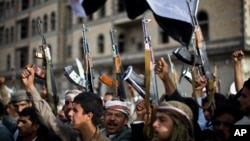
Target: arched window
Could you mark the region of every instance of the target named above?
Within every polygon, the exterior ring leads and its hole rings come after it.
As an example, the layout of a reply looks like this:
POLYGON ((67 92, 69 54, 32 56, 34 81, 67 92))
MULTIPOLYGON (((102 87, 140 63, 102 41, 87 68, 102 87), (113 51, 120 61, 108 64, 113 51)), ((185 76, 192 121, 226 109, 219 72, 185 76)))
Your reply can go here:
POLYGON ((9 43, 9 29, 7 27, 5 30, 5 42, 6 44, 9 43))
POLYGON ((67 50, 67 58, 71 58, 72 56, 72 46, 70 45, 68 45, 67 50))
POLYGON ((209 22, 209 19, 207 13, 204 11, 200 11, 199 13, 198 11, 197 18, 199 22, 199 24, 203 34, 204 40, 209 40, 209 24, 208 26, 209 22))
POLYGON ((100 17, 105 17, 105 5, 103 5, 100 9, 99 13, 100 11, 99 15, 100 13, 100 17))
POLYGON ((10 42, 13 42, 14 40, 14 28, 15 27, 11 26, 10 33, 10 42))
POLYGON ((51 31, 54 31, 56 28, 56 19, 55 12, 52 12, 51 15, 51 31))
POLYGON ((161 43, 168 43, 169 41, 169 37, 166 32, 163 31, 165 30, 160 29, 160 30, 161 43))
POLYGON ((124 34, 120 34, 119 36, 118 43, 119 53, 123 53, 125 50, 125 38, 124 34))
POLYGON ((104 53, 104 36, 102 34, 98 36, 98 53, 104 53))
POLYGON ((118 13, 120 13, 124 11, 125 10, 124 3, 121 1, 116 2, 118 3, 118 13))
POLYGON ((11 56, 12 55, 8 54, 6 60, 6 61, 7 67, 6 65, 7 70, 11 70, 11 56))
POLYGON ((48 32, 48 19, 47 15, 44 15, 43 21, 43 25, 44 33, 48 32))
POLYGON ((6 4, 6 14, 5 12, 6 16, 7 18, 10 14, 10 3, 8 1, 6 4))
POLYGON ((36 35, 36 22, 33 18, 32 23, 32 34, 33 36, 36 35))
POLYGON ((67 13, 66 14, 68 15, 66 15, 68 19, 66 22, 66 25, 67 29, 71 29, 72 27, 72 20, 73 22, 72 18, 73 20, 72 15, 72 10, 70 6, 68 6, 67 9, 67 13))

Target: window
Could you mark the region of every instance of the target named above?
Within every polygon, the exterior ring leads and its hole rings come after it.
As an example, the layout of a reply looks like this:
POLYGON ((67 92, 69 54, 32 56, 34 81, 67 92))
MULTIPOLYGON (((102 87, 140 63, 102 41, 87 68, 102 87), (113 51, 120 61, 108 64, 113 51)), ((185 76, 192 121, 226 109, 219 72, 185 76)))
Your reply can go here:
POLYGON ((102 34, 98 36, 98 52, 100 53, 104 53, 104 36, 102 34))
MULTIPOLYGON (((4 27, 0 27, 0 37, 4 37, 4 27)), ((4 42, 4 39, 2 38, 0 38, 0 44, 1 46, 4 42)))
POLYGON ((125 11, 124 5, 122 1, 119 0, 118 3, 118 13, 120 13, 124 11, 125 11))
POLYGON ((9 42, 9 29, 7 27, 5 30, 5 43, 8 44, 9 42))
POLYGON ((7 18, 10 14, 10 3, 8 1, 6 4, 6 9, 5 11, 6 13, 5 12, 6 16, 7 18))
POLYGON ((202 11, 197 14, 197 18, 199 22, 199 24, 203 34, 204 40, 209 40, 209 28, 208 30, 209 26, 209 24, 208 26, 209 21, 207 13, 204 11, 202 11))
POLYGON ((140 43, 137 43, 137 50, 139 51, 144 50, 144 46, 143 46, 142 42, 138 42, 140 43))
POLYGON ((55 12, 52 12, 51 15, 51 31, 54 31, 56 28, 56 19, 55 12))
POLYGON ((33 0, 33 4, 31 5, 36 6, 37 4, 37 0, 33 0))
POLYGON ((99 13, 100 17, 105 17, 105 5, 103 5, 100 9, 99 13))
POLYGON ((92 14, 88 16, 88 20, 90 21, 93 20, 93 15, 92 14))
POLYGON ((33 36, 36 35, 36 22, 33 18, 32 23, 32 34, 33 36))
POLYGON ((6 65, 7 70, 11 70, 11 56, 12 55, 8 54, 6 60, 6 61, 7 67, 6 65))
POLYGON ((28 56, 30 56, 26 53, 28 53, 28 47, 24 47, 24 48, 17 49, 16 54, 17 58, 15 59, 20 62, 17 62, 17 68, 24 68, 28 63, 28 56))
POLYGON ((18 26, 18 31, 20 31, 19 34, 19 39, 26 39, 28 37, 29 27, 29 20, 28 19, 24 19, 20 21, 19 20, 17 24, 18 26))
POLYGON ((161 29, 160 29, 161 43, 168 43, 169 41, 169 36, 166 34, 168 33, 166 33, 161 29))
POLYGON ((44 33, 48 32, 48 19, 47 15, 44 15, 43 21, 43 25, 44 33))
POLYGON ((83 22, 83 18, 79 17, 78 18, 78 24, 84 23, 83 22))
POLYGON ((15 27, 11 26, 10 33, 10 42, 13 42, 14 40, 14 28, 15 27))
POLYGON ((72 20, 73 22, 72 15, 72 11, 70 7, 67 7, 67 15, 68 19, 66 25, 67 29, 71 29, 72 27, 72 20))
MULTIPOLYGON (((0 20, 3 20, 5 17, 5 7, 4 2, 0 2, 0 20)), ((1 37, 2 37, 2 36, 1 35, 1 37)))
POLYGON ((72 57, 72 46, 70 44, 67 48, 67 57, 70 58, 72 57))
POLYGON ((125 38, 124 34, 120 34, 119 37, 118 41, 118 45, 119 51, 118 49, 119 53, 122 53, 126 50, 124 49, 125 43, 125 38))
POLYGON ((21 10, 25 10, 29 8, 29 0, 22 0, 21 10))

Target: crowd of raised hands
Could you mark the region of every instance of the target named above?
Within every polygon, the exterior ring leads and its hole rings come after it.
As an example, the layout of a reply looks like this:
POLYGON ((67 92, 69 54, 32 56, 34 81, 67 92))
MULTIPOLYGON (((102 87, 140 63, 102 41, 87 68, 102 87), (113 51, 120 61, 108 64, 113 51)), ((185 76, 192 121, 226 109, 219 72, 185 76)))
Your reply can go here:
POLYGON ((0 79, 1 88, 0 117, 1 124, 0 133, 0 140, 31 141, 55 140, 76 141, 146 141, 150 140, 155 141, 228 141, 235 140, 232 134, 232 129, 238 125, 250 125, 250 79, 244 81, 241 69, 242 61, 245 53, 241 50, 236 50, 232 55, 234 74, 235 87, 237 94, 229 97, 219 92, 215 82, 215 90, 213 95, 207 93, 206 88, 208 82, 205 76, 197 75, 194 79, 193 85, 194 89, 192 97, 184 97, 178 90, 171 77, 169 65, 164 58, 160 58, 156 63, 154 67, 154 71, 162 82, 166 92, 162 96, 160 102, 154 105, 139 95, 132 85, 128 85, 128 91, 131 95, 131 100, 125 101, 121 101, 113 96, 112 92, 108 92, 102 97, 95 93, 77 89, 66 90, 64 94, 65 100, 56 114, 52 110, 48 101, 46 101, 34 83, 35 74, 32 68, 26 67, 21 73, 21 78, 25 89, 21 90, 17 90, 14 94, 8 95, 4 88, 4 78, 0 79))

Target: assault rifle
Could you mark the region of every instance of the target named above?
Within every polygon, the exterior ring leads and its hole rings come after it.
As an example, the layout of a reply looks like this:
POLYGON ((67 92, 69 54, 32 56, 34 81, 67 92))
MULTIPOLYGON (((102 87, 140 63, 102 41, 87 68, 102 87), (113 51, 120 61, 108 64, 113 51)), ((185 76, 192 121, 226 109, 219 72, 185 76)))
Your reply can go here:
POLYGON ((83 57, 84 67, 84 71, 86 83, 86 91, 89 92, 94 92, 94 81, 95 77, 94 74, 94 70, 92 62, 92 57, 91 57, 89 45, 88 45, 86 37, 85 32, 89 31, 89 28, 86 28, 84 24, 82 26, 82 31, 83 41, 82 39, 83 47, 83 57))
POLYGON ((119 53, 119 49, 114 39, 114 35, 116 31, 114 29, 110 29, 110 35, 112 44, 113 60, 113 75, 112 79, 107 76, 104 74, 102 74, 99 78, 100 81, 105 84, 113 87, 114 95, 116 97, 118 92, 119 99, 122 101, 126 100, 126 96, 124 87, 123 76, 124 74, 122 65, 119 53), (117 83, 112 83, 115 82, 117 83))
MULTIPOLYGON (((208 105, 205 107, 203 108, 208 108, 212 103, 213 105, 214 98, 214 94, 215 90, 214 85, 214 78, 210 65, 206 50, 206 44, 203 37, 202 32, 197 19, 195 15, 193 14, 192 13, 190 6, 190 0, 186 0, 187 4, 190 14, 190 18, 191 16, 192 23, 194 27, 194 43, 196 51, 198 55, 201 59, 201 63, 200 68, 201 72, 200 73, 206 77, 207 81, 207 87, 206 85, 207 94, 209 101, 208 105)), ((195 97, 196 99, 196 96, 195 97)))
POLYGON ((146 25, 148 23, 152 20, 150 19, 146 19, 145 16, 142 20, 142 24, 144 39, 144 47, 145 73, 145 91, 146 95, 145 98, 145 102, 146 112, 147 114, 143 131, 144 135, 149 139, 152 139, 153 135, 153 130, 152 126, 153 122, 155 119, 156 111, 158 104, 159 99, 158 96, 157 86, 156 75, 153 69, 154 69, 155 61, 153 51, 151 44, 151 36, 148 35, 146 25), (156 91, 151 92, 150 89, 156 91), (150 112, 151 110, 151 114, 150 112))
POLYGON ((42 41, 42 45, 40 46, 40 50, 43 52, 36 53, 36 57, 40 59, 43 59, 43 67, 45 68, 46 72, 46 86, 48 97, 48 102, 52 110, 55 115, 57 114, 57 105, 58 101, 57 92, 55 81, 55 80, 52 67, 53 67, 52 63, 52 59, 50 49, 51 49, 48 45, 46 41, 45 37, 41 32, 40 24, 42 23, 41 19, 39 17, 38 19, 38 31, 41 37, 42 41))

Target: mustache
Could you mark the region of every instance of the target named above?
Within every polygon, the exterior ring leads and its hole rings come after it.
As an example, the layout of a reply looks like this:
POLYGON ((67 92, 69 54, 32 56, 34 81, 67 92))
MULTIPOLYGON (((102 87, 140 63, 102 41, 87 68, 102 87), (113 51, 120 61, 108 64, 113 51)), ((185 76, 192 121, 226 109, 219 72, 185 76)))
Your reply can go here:
POLYGON ((112 126, 117 126, 117 123, 113 122, 108 122, 107 125, 112 126))

